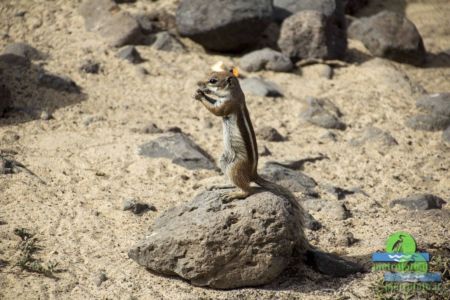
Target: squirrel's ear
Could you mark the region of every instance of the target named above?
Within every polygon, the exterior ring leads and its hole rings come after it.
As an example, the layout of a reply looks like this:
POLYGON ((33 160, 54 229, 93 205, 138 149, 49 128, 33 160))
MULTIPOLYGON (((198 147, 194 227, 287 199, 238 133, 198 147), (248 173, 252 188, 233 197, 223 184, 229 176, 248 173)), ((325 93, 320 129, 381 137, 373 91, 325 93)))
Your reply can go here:
POLYGON ((239 72, 237 68, 236 67, 232 67, 229 71, 234 77, 238 77, 239 76, 239 72))

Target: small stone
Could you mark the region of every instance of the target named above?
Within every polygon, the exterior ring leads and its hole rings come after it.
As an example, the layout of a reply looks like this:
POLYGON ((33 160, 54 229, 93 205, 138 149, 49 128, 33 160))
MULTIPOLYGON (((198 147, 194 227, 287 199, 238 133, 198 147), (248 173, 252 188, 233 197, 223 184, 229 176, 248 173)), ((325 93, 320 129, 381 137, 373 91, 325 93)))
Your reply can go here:
POLYGON ((343 232, 345 233, 340 233, 337 239, 337 244, 343 247, 347 247, 351 246, 357 242, 357 239, 355 239, 353 234, 350 232, 343 232))
POLYGON ((422 210, 437 209, 441 209, 447 202, 442 199, 442 198, 435 196, 431 194, 415 194, 404 198, 398 199, 391 201, 390 206, 391 207, 398 205, 410 210, 422 210))
POLYGON ((89 115, 85 115, 82 122, 84 126, 88 126, 95 122, 101 121, 105 120, 105 118, 101 116, 89 115))
POLYGON ((263 146, 263 150, 259 153, 259 156, 263 157, 266 156, 270 156, 272 154, 270 150, 265 146, 263 146))
POLYGON ((344 130, 346 126, 341 120, 340 122, 341 113, 334 103, 327 99, 319 99, 308 97, 307 100, 307 108, 300 115, 301 118, 310 123, 324 128, 344 130))
POLYGON ((428 112, 432 114, 450 116, 450 93, 437 93, 423 96, 416 101, 416 106, 420 109, 428 112))
POLYGON ((449 143, 450 146, 450 126, 445 130, 443 131, 442 136, 444 142, 449 143))
POLYGON ((181 133, 182 133, 182 129, 176 126, 172 126, 174 127, 170 127, 166 129, 166 132, 181 133))
POLYGON ((316 231, 322 228, 322 224, 313 217, 310 213, 306 212, 305 211, 304 222, 305 228, 309 229, 313 231, 316 231))
POLYGON ((130 62, 131 63, 136 64, 140 63, 144 61, 137 50, 134 46, 125 46, 118 51, 117 56, 118 57, 124 60, 126 60, 130 62))
POLYGON ((263 175, 271 181, 281 185, 286 188, 292 192, 302 192, 312 196, 316 195, 314 188, 318 185, 314 179, 299 171, 295 171, 291 169, 282 166, 276 163, 269 162, 266 163, 261 171, 261 175, 263 175))
POLYGON ((13 44, 8 44, 5 48, 3 52, 3 54, 9 54, 23 57, 29 60, 35 60, 44 59, 46 55, 44 55, 37 50, 37 49, 26 43, 11 43, 13 44))
POLYGON ((333 70, 331 66, 324 64, 320 66, 322 66, 322 69, 320 73, 321 76, 327 79, 331 79, 333 75, 333 70))
POLYGON ((263 49, 254 51, 247 54, 243 56, 240 60, 240 65, 243 70, 250 72, 254 72, 262 70, 269 70, 277 72, 287 72, 291 71, 295 67, 289 57, 277 51, 267 48, 263 49))
POLYGON ((380 129, 376 127, 369 126, 364 130, 359 138, 350 139, 349 144, 353 146, 360 146, 367 143, 374 143, 379 144, 385 146, 395 146, 399 144, 394 137, 388 132, 380 129))
POLYGON ((284 141, 285 139, 275 128, 268 126, 263 126, 265 127, 261 127, 257 132, 257 135, 263 139, 264 140, 268 141, 277 142, 284 141))
POLYGON ((79 86, 71 79, 67 77, 63 76, 59 76, 57 75, 40 72, 38 75, 38 83, 42 86, 52 89, 60 91, 62 91, 70 93, 80 93, 81 90, 79 86))
POLYGON ((280 89, 274 82, 268 81, 258 78, 252 77, 254 78, 249 78, 241 79, 240 82, 241 87, 244 93, 252 94, 252 95, 264 97, 282 97, 283 95, 280 89))
POLYGON ((80 66, 80 70, 83 72, 93 74, 98 74, 100 70, 100 63, 96 62, 92 60, 88 59, 80 66))
POLYGON ((97 277, 96 282, 96 286, 99 287, 103 284, 102 283, 108 280, 108 278, 104 271, 102 271, 97 277))
POLYGON ((424 115, 423 113, 422 115, 418 115, 408 118, 405 123, 407 126, 415 130, 434 131, 438 131, 446 129, 450 124, 450 114, 449 116, 434 114, 424 115))
POLYGON ((157 211, 155 206, 145 203, 139 202, 138 200, 134 199, 125 199, 123 203, 122 208, 125 212, 127 210, 131 210, 134 214, 139 215, 140 215, 148 211, 157 211))
POLYGON ((40 117, 41 120, 48 120, 52 119, 52 117, 51 113, 50 113, 47 111, 42 111, 40 117))
POLYGON ((344 204, 336 201, 330 201, 322 199, 308 199, 303 202, 304 208, 309 211, 318 212, 322 212, 325 216, 335 220, 340 221, 345 220, 350 217, 350 213, 347 209, 344 204))
POLYGON ((416 65, 422 65, 426 60, 426 52, 422 38, 414 24, 402 15, 392 11, 382 11, 377 14, 369 17, 357 19, 352 22, 348 29, 349 37, 360 40, 373 55, 390 59, 400 62, 416 65))
POLYGON ((186 52, 186 50, 183 44, 177 39, 169 33, 167 32, 160 32, 155 35, 155 40, 153 44, 152 43, 152 48, 163 51, 173 52, 180 53, 186 52))
POLYGON ((139 154, 148 157, 163 157, 171 159, 173 163, 180 165, 188 169, 215 169, 216 167, 210 156, 190 139, 189 137, 182 133, 168 133, 140 146, 139 149, 139 154))
POLYGON ((156 134, 164 132, 154 123, 148 123, 141 131, 142 133, 149 134, 156 134))
POLYGON ((345 260, 335 255, 330 253, 326 253, 316 250, 310 250, 307 254, 307 264, 311 265, 313 268, 321 273, 334 277, 344 277, 356 273, 361 272, 365 269, 358 264, 350 261, 345 260))

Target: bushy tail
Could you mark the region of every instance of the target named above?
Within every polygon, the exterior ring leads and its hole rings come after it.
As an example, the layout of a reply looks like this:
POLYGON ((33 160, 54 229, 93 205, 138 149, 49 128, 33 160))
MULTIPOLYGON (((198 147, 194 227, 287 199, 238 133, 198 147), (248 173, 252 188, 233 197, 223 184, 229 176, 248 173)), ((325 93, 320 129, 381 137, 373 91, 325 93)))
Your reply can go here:
POLYGON ((309 249, 309 244, 306 240, 304 233, 304 223, 305 225, 304 219, 305 215, 304 211, 302 207, 298 201, 296 196, 286 188, 280 185, 266 180, 258 175, 254 181, 254 182, 263 188, 268 190, 275 194, 284 198, 289 201, 293 209, 292 213, 296 216, 297 221, 301 236, 300 246, 304 249, 309 249))

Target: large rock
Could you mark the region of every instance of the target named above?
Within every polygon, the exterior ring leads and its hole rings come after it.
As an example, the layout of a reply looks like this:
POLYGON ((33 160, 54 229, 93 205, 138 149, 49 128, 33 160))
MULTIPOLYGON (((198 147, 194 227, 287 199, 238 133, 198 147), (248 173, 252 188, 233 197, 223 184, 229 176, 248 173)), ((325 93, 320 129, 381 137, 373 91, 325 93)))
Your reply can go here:
POLYGON ((275 279, 293 261, 295 254, 305 252, 303 232, 298 217, 289 201, 268 192, 257 193, 243 200, 236 200, 227 204, 222 203, 220 192, 210 191, 199 194, 189 203, 170 209, 157 218, 145 238, 129 250, 128 256, 139 264, 161 274, 178 275, 196 285, 224 289, 265 284, 275 279))
POLYGON ((305 110, 300 114, 300 118, 310 123, 324 128, 344 130, 347 126, 339 119, 342 115, 340 111, 334 103, 327 99, 318 99, 311 97, 307 97, 307 106, 305 110))
POLYGON ((136 19, 126 12, 122 11, 112 0, 86 0, 79 6, 79 12, 83 17, 85 22, 85 26, 88 31, 97 32, 102 36, 109 45, 116 47, 120 47, 129 44, 135 44, 141 41, 142 37, 142 33, 139 24, 136 19))
POLYGON ((250 0, 246 1, 236 0, 182 0, 177 10, 176 17, 176 22, 179 33, 182 35, 190 38, 208 49, 218 51, 239 51, 256 44, 260 36, 271 21, 272 11, 272 0, 250 0))
POLYGON ((347 44, 345 25, 338 21, 332 16, 328 16, 318 11, 310 10, 304 10, 296 13, 285 20, 282 25, 278 45, 284 54, 288 56, 294 61, 302 59, 339 59, 344 57, 346 52, 347 44))
POLYGON ((373 16, 353 21, 348 30, 349 37, 362 41, 365 46, 373 55, 388 58, 400 62, 416 65, 420 65, 424 63, 426 58, 426 51, 421 37, 417 29, 413 23, 403 16, 397 13, 390 11, 383 11, 373 16))
POLYGON ((410 210, 423 210, 436 209, 440 209, 447 203, 443 199, 437 196, 430 194, 414 194, 404 198, 392 200, 389 207, 393 207, 398 205, 410 210))
POLYGON ((210 156, 183 133, 168 133, 154 140, 140 146, 139 154, 143 156, 152 157, 163 157, 172 159, 172 162, 188 169, 215 169, 215 165, 210 156))
POLYGON ((446 129, 450 124, 450 114, 449 116, 437 114, 421 114, 407 118, 405 124, 409 127, 415 130, 432 131, 440 131, 446 129))
POLYGON ((277 72, 288 72, 292 70, 294 66, 292 62, 289 57, 277 51, 268 48, 263 49, 254 51, 247 54, 243 56, 240 60, 240 65, 242 69, 249 72, 253 72, 263 70, 269 70, 277 72))

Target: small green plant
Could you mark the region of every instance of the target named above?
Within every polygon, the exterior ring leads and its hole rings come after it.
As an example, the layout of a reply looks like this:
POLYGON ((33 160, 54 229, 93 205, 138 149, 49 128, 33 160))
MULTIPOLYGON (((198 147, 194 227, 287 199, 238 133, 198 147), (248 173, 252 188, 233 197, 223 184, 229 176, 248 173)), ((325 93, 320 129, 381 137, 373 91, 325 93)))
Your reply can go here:
POLYGON ((18 260, 16 265, 22 269, 27 271, 42 274, 48 277, 55 278, 54 273, 58 264, 54 262, 48 262, 47 265, 44 265, 38 260, 33 257, 34 254, 41 249, 37 243, 37 238, 26 229, 24 228, 16 228, 14 231, 15 234, 21 238, 21 242, 19 243, 18 248, 21 252, 18 260))

